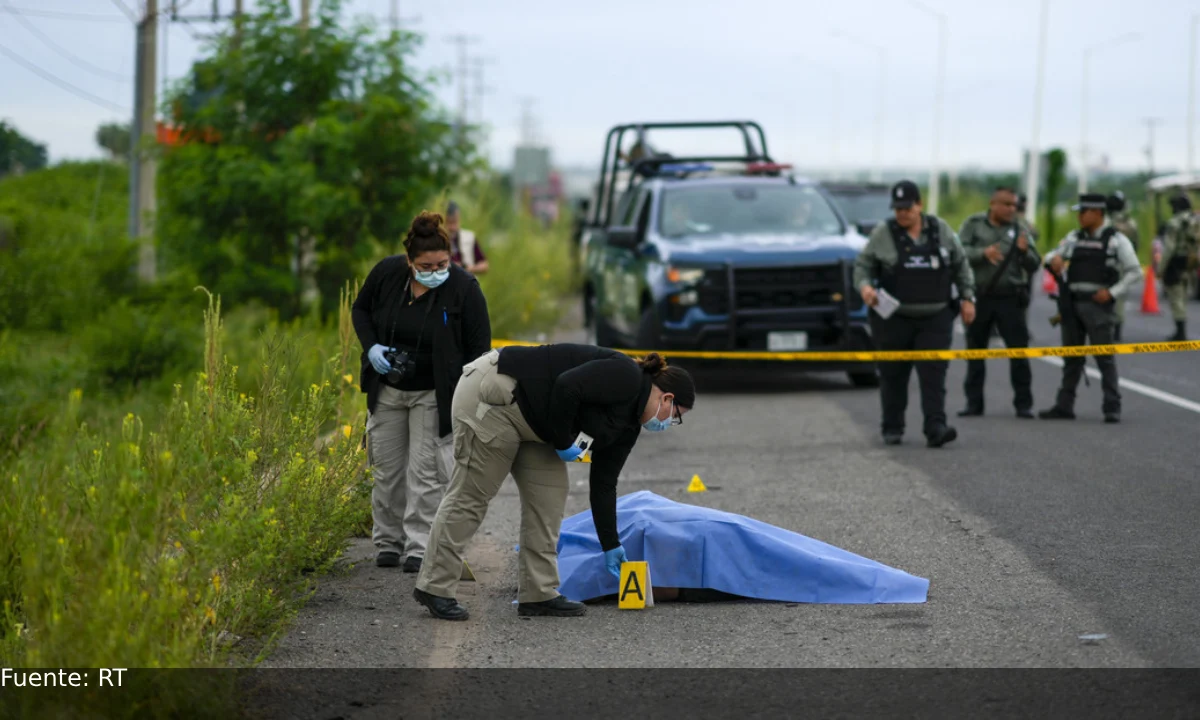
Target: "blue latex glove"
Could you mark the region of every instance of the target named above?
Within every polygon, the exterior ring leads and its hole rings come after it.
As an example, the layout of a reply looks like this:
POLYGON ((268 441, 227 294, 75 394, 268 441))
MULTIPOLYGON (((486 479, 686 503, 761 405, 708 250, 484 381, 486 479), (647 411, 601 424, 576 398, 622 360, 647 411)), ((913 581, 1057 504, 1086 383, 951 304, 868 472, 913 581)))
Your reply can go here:
POLYGON ((609 572, 619 579, 620 577, 620 570, 622 563, 627 562, 627 557, 623 546, 618 546, 603 553, 606 566, 609 572))
POLYGON ((584 451, 577 446, 573 445, 565 450, 556 450, 556 452, 560 458, 566 462, 573 462, 582 455, 584 451))
POLYGON ((384 353, 390 349, 382 344, 374 344, 368 352, 368 358, 375 371, 384 376, 392 369, 390 364, 384 357, 384 353))

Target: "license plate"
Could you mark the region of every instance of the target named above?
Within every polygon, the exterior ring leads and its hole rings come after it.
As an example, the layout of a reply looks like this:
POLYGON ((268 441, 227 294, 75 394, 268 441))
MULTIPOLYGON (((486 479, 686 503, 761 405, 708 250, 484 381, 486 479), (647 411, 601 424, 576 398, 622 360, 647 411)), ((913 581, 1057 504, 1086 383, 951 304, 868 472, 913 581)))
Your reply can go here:
POLYGON ((768 347, 769 351, 802 351, 808 348, 806 332, 773 332, 768 334, 768 347))

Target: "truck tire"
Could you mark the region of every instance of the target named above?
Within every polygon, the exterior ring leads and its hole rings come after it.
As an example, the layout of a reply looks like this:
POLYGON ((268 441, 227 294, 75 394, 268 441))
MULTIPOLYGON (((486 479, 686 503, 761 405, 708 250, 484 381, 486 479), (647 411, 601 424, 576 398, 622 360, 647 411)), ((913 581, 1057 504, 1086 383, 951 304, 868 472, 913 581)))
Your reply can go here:
POLYGON ((661 350, 661 325, 656 310, 651 306, 644 310, 640 319, 635 341, 635 349, 644 350, 661 350))
POLYGON ((610 348, 614 346, 616 338, 614 334, 598 313, 597 302, 594 294, 590 293, 586 297, 585 316, 588 320, 587 325, 589 340, 597 346, 610 348))
POLYGON ((873 388, 879 386, 879 379, 875 370, 870 371, 852 372, 847 373, 851 383, 854 387, 865 388, 873 388))

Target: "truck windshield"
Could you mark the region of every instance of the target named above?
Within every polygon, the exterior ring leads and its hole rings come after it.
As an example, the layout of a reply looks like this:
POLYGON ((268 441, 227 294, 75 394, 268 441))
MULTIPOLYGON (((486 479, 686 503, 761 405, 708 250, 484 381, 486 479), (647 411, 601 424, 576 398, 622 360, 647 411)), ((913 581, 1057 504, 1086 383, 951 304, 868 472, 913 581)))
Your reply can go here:
POLYGON ((788 185, 739 184, 669 188, 663 192, 657 230, 665 238, 735 234, 842 234, 844 229, 837 215, 823 196, 813 187, 788 185))
POLYGON ((831 192, 832 198, 850 223, 876 222, 884 220, 891 216, 890 199, 886 189, 879 192, 849 192, 845 193, 831 192))

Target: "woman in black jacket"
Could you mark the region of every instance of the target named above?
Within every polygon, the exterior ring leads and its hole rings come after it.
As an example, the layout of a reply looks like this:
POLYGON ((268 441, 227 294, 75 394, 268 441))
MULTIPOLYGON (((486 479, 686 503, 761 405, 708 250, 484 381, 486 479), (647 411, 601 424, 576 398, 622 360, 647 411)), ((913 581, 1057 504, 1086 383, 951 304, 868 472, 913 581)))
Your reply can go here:
POLYGON ((377 548, 376 564, 381 567, 397 567, 403 554, 405 572, 418 572, 424 555, 431 523, 452 471, 450 404, 464 365, 483 355, 491 346, 490 323, 485 299, 475 277, 451 263, 449 237, 440 214, 423 212, 414 219, 404 242, 406 255, 391 256, 378 263, 370 272, 352 307, 353 324, 363 350, 361 365, 361 388, 368 398, 368 459, 373 471, 373 541, 377 548))
POLYGON ((589 345, 561 344, 532 347, 509 347, 490 352, 464 368, 462 381, 453 401, 455 467, 450 486, 433 523, 426 562, 417 581, 414 597, 439 619, 466 620, 468 611, 455 600, 457 583, 462 574, 462 552, 482 521, 489 503, 511 471, 520 493, 521 509, 518 615, 584 615, 585 607, 558 594, 557 543, 569 486, 566 465, 591 450, 590 499, 593 518, 608 570, 616 577, 626 557, 617 533, 616 492, 617 478, 642 429, 659 431, 682 423, 682 418, 695 404, 695 390, 691 376, 683 369, 668 366, 656 352, 639 361, 612 350, 589 345))

